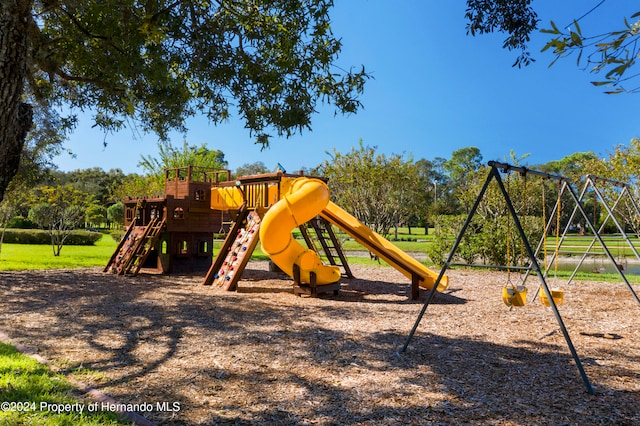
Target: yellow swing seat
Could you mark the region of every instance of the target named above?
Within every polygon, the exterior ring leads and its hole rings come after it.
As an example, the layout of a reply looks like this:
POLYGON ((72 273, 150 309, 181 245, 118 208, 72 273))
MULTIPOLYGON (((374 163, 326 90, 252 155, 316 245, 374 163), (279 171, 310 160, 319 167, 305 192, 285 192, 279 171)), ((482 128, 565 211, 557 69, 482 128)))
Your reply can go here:
POLYGON ((527 288, 523 285, 519 285, 517 286, 507 286, 503 287, 502 292, 502 299, 505 304, 510 307, 513 306, 522 307, 520 306, 525 306, 526 302, 527 292, 527 288))
MULTIPOLYGON (((552 299, 556 306, 562 306, 564 299, 564 291, 560 289, 555 288, 550 289, 552 299)), ((551 306, 550 302, 545 292, 541 291, 540 295, 540 299, 541 303, 545 306, 551 306)))

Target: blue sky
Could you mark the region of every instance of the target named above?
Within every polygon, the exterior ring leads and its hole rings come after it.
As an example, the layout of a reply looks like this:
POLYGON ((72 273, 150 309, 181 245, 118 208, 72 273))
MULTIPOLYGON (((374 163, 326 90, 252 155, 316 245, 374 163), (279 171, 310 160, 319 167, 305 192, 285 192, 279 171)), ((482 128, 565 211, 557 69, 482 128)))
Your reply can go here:
MULTIPOLYGON (((280 163, 289 171, 314 166, 329 158, 326 152, 335 149, 343 153, 358 145, 359 140, 385 154, 401 154, 418 159, 449 158, 453 151, 468 146, 478 146, 485 160, 507 160, 511 149, 518 155, 531 154, 526 161, 530 165, 556 160, 576 152, 592 151, 604 157, 617 145, 627 144, 632 137, 640 137, 636 106, 640 95, 606 95, 588 82, 599 77, 575 66, 575 58, 561 60, 549 68, 553 55, 539 52, 549 36, 536 33, 529 46, 537 62, 521 69, 511 67, 518 53, 502 50, 503 35, 466 36, 464 16, 466 1, 403 0, 395 2, 384 0, 337 0, 332 14, 334 34, 341 38, 344 46, 337 64, 343 68, 365 66, 372 76, 361 99, 365 108, 355 115, 334 117, 333 109, 321 106, 312 123, 313 131, 287 139, 272 138, 271 148, 264 150, 254 143, 238 119, 213 127, 202 117, 188 121, 188 135, 172 134, 172 142, 180 146, 185 138, 189 143, 222 150, 232 170, 244 164, 261 161, 272 170, 280 163)), ((137 165, 141 155, 157 152, 157 138, 152 134, 143 134, 130 129, 106 136, 91 127, 91 116, 81 116, 80 124, 65 146, 77 156, 60 155, 54 162, 64 171, 91 167, 120 168, 126 173, 143 172, 137 165)), ((624 18, 640 9, 636 3, 623 0, 608 0, 579 22, 584 34, 622 28, 624 18)), ((563 28, 598 4, 599 0, 568 2, 537 0, 533 4, 545 28, 551 19, 563 28)))

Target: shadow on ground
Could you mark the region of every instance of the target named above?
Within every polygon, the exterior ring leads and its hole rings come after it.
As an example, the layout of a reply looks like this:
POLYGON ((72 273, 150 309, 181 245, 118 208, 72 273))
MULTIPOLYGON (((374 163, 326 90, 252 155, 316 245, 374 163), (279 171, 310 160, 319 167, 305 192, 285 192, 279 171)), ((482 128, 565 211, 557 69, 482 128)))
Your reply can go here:
MULTIPOLYGON (((365 300, 360 294, 376 284, 362 279, 349 282, 336 300, 294 298, 277 286, 258 286, 233 294, 200 287, 197 277, 127 278, 101 274, 98 270, 7 273, 0 273, 0 330, 55 361, 66 362, 105 374, 109 378, 94 385, 124 403, 180 401, 180 413, 152 412, 144 414, 161 424, 355 424, 640 424, 639 370, 602 363, 601 359, 622 359, 627 367, 640 365, 639 355, 612 350, 584 360, 588 370, 600 369, 616 383, 629 383, 629 387, 607 387, 595 382, 596 396, 589 396, 565 346, 522 337, 513 339, 513 345, 491 343, 473 335, 439 336, 436 324, 423 324, 405 354, 399 352, 421 302, 394 303, 386 315, 379 316, 385 300, 365 300), (362 323, 361 329, 350 328, 356 320, 370 317, 375 324, 362 323), (282 298, 281 302, 260 298, 266 292, 282 298)), ((451 293, 437 296, 438 309, 453 309, 466 300, 451 293)), ((388 294, 400 297, 407 289, 395 285, 388 294)), ((459 321, 454 315, 436 321, 459 321)))

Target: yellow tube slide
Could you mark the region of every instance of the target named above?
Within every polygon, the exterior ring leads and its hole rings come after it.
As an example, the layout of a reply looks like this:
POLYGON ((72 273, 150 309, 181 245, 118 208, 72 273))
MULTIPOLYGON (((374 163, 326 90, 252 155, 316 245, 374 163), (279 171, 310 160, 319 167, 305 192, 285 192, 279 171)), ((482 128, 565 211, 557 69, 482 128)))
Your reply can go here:
MULTIPOLYGON (((427 289, 431 289, 437 280, 438 274, 427 268, 418 261, 378 234, 364 225, 356 218, 332 202, 328 202, 327 206, 323 210, 320 215, 324 218, 341 229, 352 237, 360 244, 377 255, 410 279, 416 274, 419 278, 419 285, 427 289)), ((437 290, 441 292, 447 288, 448 284, 448 278, 445 274, 439 282, 437 290)))
POLYGON ((329 201, 329 190, 325 183, 320 180, 302 177, 291 180, 283 178, 282 193, 286 195, 269 209, 263 217, 260 229, 260 237, 262 250, 269 255, 272 261, 289 276, 293 276, 293 264, 299 265, 300 271, 300 278, 303 283, 310 283, 310 273, 314 272, 316 276, 316 284, 328 284, 337 282, 340 278, 340 271, 338 267, 323 265, 317 254, 312 250, 306 249, 295 240, 292 235, 292 230, 307 222, 320 213, 329 201))

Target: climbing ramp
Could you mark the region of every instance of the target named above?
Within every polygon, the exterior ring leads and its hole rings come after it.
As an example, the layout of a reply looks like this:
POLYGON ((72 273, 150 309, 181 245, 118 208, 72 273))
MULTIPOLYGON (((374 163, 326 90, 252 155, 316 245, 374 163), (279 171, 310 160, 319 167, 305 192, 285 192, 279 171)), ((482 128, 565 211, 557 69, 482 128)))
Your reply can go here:
POLYGON ((149 254, 154 247, 158 236, 165 225, 165 221, 155 217, 147 226, 136 226, 134 222, 127 230, 114 253, 105 267, 103 271, 121 275, 129 274, 134 276, 138 274, 149 254))
POLYGON ((242 206, 238 216, 227 236, 224 241, 219 253, 204 279, 203 285, 214 285, 229 291, 233 291, 237 289, 237 284, 256 246, 259 239, 259 232, 261 221, 261 216, 256 210, 249 210, 246 206, 242 206))

